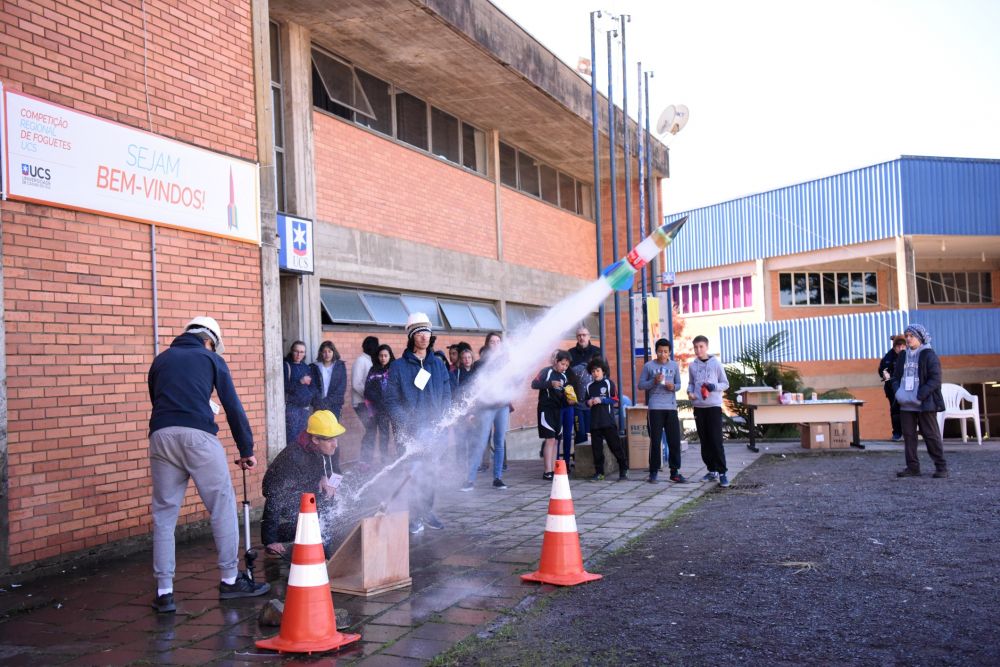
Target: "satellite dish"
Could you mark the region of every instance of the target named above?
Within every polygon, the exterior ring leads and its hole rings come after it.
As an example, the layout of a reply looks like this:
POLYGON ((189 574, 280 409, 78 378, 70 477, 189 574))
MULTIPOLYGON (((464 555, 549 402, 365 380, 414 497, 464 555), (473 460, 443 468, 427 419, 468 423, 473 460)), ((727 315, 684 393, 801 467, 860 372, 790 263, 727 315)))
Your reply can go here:
POLYGON ((689 109, 684 105, 669 105, 661 114, 656 125, 656 132, 661 135, 667 134, 676 135, 687 123, 689 119, 689 109))

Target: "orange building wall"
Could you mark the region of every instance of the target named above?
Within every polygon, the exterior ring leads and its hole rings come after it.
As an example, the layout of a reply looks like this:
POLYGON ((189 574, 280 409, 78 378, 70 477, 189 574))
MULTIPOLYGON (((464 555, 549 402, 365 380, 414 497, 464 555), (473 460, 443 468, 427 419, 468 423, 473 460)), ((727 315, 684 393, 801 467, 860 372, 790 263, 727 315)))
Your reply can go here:
MULTIPOLYGON (((9 200, 2 205, 8 399, 9 563, 15 566, 150 533, 147 423, 150 409, 145 375, 153 357, 152 286, 150 228, 144 224, 9 200)), ((142 19, 138 2, 33 2, 9 0, 0 12, 0 77, 5 87, 141 129, 149 129, 143 73, 142 19)), ((153 129, 157 134, 246 159, 256 159, 250 5, 229 0, 208 6, 188 0, 147 0, 149 99, 153 129)), ((229 364, 257 439, 257 453, 266 452, 264 435, 260 255, 256 246, 163 228, 157 232, 160 338, 161 350, 193 314, 213 314, 223 327, 229 364)), ((181 512, 181 524, 208 517, 191 486, 181 512)), ((221 439, 236 453, 222 417, 221 439)), ((258 489, 263 465, 250 476, 258 489)))

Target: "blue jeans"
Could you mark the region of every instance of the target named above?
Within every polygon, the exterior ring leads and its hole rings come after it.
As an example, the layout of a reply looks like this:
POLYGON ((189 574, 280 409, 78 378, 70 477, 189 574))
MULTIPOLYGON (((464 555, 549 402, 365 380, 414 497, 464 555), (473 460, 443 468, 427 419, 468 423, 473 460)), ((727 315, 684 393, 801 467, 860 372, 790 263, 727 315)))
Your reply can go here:
POLYGON ((576 413, 576 431, 574 441, 577 444, 586 443, 590 432, 591 411, 589 407, 578 403, 575 407, 576 413))
POLYGON ((489 442, 491 428, 493 433, 492 440, 494 449, 493 456, 493 478, 501 478, 505 447, 505 437, 509 422, 509 407, 505 405, 499 408, 484 410, 480 412, 470 433, 472 437, 468 463, 468 475, 467 480, 470 484, 476 480, 478 468, 489 442))
POLYGON ((574 439, 574 425, 576 413, 576 408, 572 405, 561 408, 560 416, 562 427, 562 435, 561 433, 563 451, 562 456, 558 456, 558 449, 557 452, 557 458, 562 458, 569 465, 574 439))

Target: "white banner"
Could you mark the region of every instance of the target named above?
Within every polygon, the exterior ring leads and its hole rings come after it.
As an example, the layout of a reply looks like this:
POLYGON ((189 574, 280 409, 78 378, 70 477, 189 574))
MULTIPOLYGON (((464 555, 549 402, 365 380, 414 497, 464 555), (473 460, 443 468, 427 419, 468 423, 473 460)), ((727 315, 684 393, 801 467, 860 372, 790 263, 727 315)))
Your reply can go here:
POLYGON ((257 165, 138 130, 8 90, 4 93, 6 117, 4 144, 8 193, 10 197, 178 228, 260 244, 260 222, 257 165))

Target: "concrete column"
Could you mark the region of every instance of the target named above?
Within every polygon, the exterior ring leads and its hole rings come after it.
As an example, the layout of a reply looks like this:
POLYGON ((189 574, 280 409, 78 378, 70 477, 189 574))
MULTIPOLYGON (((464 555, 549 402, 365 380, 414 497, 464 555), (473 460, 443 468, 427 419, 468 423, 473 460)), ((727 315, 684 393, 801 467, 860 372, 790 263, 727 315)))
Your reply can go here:
MULTIPOLYGON (((287 212, 300 217, 316 220, 316 191, 314 169, 314 139, 312 117, 311 74, 311 42, 308 28, 299 24, 289 23, 282 27, 282 48, 283 111, 285 140, 285 175, 287 212)), ((283 331, 286 343, 296 339, 304 340, 307 350, 307 360, 314 358, 321 340, 320 284, 318 275, 302 275, 294 281, 297 288, 293 293, 288 280, 283 281, 282 304, 284 321, 290 328, 283 331)), ((315 253, 321 250, 315 246, 315 253)))
POLYGON ((257 145, 260 168, 261 226, 261 273, 263 336, 263 364, 265 371, 266 458, 269 462, 284 448, 285 432, 284 396, 281 366, 281 304, 279 291, 278 244, 276 217, 276 203, 274 179, 274 161, 272 96, 270 86, 270 53, 268 0, 252 0, 253 44, 257 145))
POLYGON ((911 311, 917 309, 917 297, 915 267, 915 255, 911 237, 897 236, 895 240, 896 248, 895 256, 897 292, 897 306, 900 310, 911 311))
POLYGON ((496 129, 487 131, 487 151, 488 173, 493 178, 495 190, 495 218, 496 240, 496 256, 498 261, 503 261, 502 209, 500 165, 499 142, 499 133, 496 129))

